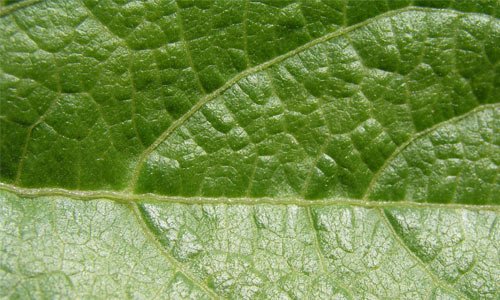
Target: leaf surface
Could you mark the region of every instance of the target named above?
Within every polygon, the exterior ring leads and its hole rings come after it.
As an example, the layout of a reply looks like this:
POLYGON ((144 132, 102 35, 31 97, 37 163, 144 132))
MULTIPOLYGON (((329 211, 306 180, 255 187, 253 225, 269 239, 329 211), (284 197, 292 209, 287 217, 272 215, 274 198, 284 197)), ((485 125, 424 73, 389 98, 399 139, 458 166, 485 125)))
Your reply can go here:
POLYGON ((497 222, 500 188, 497 178, 500 155, 498 94, 500 26, 497 1, 418 1, 328 2, 166 1, 119 3, 96 1, 7 1, 0 10, 0 240, 0 296, 8 298, 285 298, 366 299, 409 298, 494 299, 500 297, 500 229, 497 222))

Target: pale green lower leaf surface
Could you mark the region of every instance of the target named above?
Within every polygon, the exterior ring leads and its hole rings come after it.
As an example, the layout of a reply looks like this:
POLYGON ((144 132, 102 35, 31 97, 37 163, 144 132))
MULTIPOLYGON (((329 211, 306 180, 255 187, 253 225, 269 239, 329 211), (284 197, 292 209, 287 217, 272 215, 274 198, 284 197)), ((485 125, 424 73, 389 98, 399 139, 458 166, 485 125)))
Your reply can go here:
POLYGON ((385 299, 389 298, 406 299, 424 298, 441 299, 494 299, 498 297, 500 230, 496 212, 488 209, 470 209, 423 207, 380 207, 336 205, 319 206, 275 205, 250 205, 122 204, 107 200, 83 201, 57 197, 21 198, 7 192, 1 192, 1 219, 2 245, 0 255, 1 296, 12 298, 102 298, 184 298, 199 299, 217 296, 243 299, 252 298, 385 299))
POLYGON ((151 298, 157 296, 175 298, 183 298, 190 296, 197 299, 208 296, 169 261, 159 254, 157 246, 145 236, 131 211, 126 205, 104 200, 85 202, 72 200, 59 197, 53 198, 22 199, 11 194, 1 192, 1 209, 2 215, 0 223, 2 239, 0 257, 0 296, 17 299, 38 298, 151 298))

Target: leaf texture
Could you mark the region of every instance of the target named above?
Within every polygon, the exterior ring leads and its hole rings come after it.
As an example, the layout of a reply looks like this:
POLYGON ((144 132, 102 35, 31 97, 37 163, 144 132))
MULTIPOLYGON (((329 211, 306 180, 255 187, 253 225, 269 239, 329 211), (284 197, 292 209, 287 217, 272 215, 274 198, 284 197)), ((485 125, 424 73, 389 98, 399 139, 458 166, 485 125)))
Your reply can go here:
POLYGON ((497 299, 500 295, 500 229, 498 225, 500 185, 496 181, 500 162, 499 86, 500 32, 497 1, 267 1, 143 1, 139 2, 75 1, 28 1, 4 1, 0 9, 0 298, 98 298, 387 299, 497 299))

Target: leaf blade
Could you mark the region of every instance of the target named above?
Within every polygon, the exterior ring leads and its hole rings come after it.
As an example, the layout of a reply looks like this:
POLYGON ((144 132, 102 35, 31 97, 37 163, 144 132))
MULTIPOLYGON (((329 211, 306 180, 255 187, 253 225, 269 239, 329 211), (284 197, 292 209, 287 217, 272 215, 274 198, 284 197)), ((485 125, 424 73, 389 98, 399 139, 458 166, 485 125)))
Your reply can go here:
POLYGON ((498 69, 500 33, 497 1, 454 1, 328 2, 166 2, 108 3, 96 1, 0 2, 0 160, 0 297, 163 298, 452 298, 498 298, 500 232, 498 225, 498 115, 498 69))

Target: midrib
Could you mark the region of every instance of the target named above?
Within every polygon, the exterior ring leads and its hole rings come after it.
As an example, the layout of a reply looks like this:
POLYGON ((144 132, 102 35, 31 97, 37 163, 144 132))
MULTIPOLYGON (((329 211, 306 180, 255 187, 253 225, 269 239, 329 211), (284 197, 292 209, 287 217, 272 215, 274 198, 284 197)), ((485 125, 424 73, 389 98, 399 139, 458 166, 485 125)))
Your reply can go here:
POLYGON ((196 196, 190 197, 161 195, 157 194, 138 194, 119 192, 101 190, 97 191, 91 191, 71 190, 56 188, 29 188, 19 187, 10 184, 0 183, 0 191, 4 191, 16 194, 20 197, 28 198, 51 197, 65 197, 75 200, 89 201, 92 200, 109 200, 124 203, 163 203, 197 205, 261 205, 265 204, 270 205, 290 205, 303 207, 322 206, 348 206, 372 208, 394 208, 398 207, 405 208, 442 208, 451 209, 484 210, 500 212, 500 206, 496 205, 477 205, 450 203, 424 203, 405 201, 396 202, 384 201, 370 201, 345 197, 311 200, 301 198, 285 197, 278 196, 274 197, 251 198, 247 197, 204 197, 196 196))

